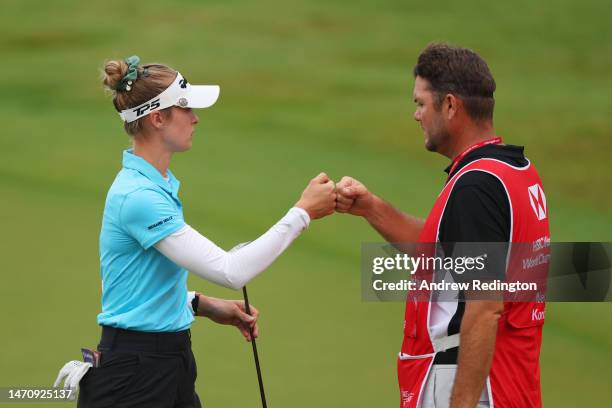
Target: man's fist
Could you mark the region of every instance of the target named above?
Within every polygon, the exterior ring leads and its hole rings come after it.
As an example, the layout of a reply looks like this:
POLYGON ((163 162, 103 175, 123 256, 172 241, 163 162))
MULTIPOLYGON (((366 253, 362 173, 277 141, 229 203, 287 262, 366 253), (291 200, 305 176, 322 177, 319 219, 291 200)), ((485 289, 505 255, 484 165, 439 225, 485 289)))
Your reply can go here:
POLYGON ((334 212, 336 205, 336 194, 334 184, 325 173, 321 173, 311 180, 303 192, 301 197, 295 206, 304 209, 309 215, 311 220, 317 219, 331 214, 334 212))
POLYGON ((373 204, 373 196, 363 184, 357 180, 351 177, 345 176, 336 185, 337 198, 336 203, 336 211, 342 213, 348 213, 360 216, 365 216, 371 208, 373 204))

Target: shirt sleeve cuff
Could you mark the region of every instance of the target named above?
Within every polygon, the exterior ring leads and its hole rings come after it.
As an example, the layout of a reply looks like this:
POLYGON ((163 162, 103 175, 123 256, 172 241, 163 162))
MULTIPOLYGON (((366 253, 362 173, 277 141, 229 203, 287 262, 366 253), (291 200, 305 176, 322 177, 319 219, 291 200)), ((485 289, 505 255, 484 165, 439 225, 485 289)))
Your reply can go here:
POLYGON ((287 215, 292 215, 296 216, 300 220, 302 224, 302 228, 304 229, 308 228, 308 227, 310 223, 310 217, 308 213, 304 209, 297 207, 293 207, 288 211, 287 215))
POLYGON ((190 311, 195 315, 195 311, 193 310, 192 303, 195 297, 196 292, 194 291, 188 291, 187 294, 187 305, 190 311))

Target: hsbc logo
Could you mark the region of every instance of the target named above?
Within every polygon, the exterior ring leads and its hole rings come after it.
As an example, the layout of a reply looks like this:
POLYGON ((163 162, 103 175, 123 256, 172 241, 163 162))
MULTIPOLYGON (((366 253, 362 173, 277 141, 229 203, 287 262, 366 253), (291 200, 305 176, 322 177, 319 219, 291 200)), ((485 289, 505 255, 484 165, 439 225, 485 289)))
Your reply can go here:
POLYGON ((531 206, 536 216, 540 221, 546 218, 546 198, 542 189, 539 184, 535 184, 527 188, 531 206))

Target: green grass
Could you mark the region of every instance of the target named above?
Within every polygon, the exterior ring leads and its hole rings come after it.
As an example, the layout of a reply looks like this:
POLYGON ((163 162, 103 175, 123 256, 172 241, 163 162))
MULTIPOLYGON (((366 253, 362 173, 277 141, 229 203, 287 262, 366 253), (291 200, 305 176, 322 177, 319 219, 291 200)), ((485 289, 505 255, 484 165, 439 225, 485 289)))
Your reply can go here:
MULTIPOLYGON (((323 170, 336 179, 351 174, 400 208, 424 217, 440 189, 446 160, 423 150, 423 137, 413 121, 411 69, 420 50, 430 41, 441 40, 474 48, 487 59, 498 83, 495 129, 509 143, 526 145, 526 152, 539 169, 547 191, 553 241, 612 241, 612 182, 608 168, 612 142, 612 78, 612 31, 607 24, 612 7, 605 1, 511 2, 466 1, 439 8, 432 3, 397 1, 199 1, 130 3, 115 1, 96 3, 69 1, 45 2, 6 0, 0 18, 0 44, 4 62, 0 68, 0 119, 2 123, 0 172, 3 278, 0 295, 4 332, 0 354, 0 385, 50 385, 63 362, 79 357, 79 348, 97 345, 100 288, 97 241, 105 194, 120 166, 121 150, 130 144, 108 98, 101 89, 99 71, 104 60, 138 53, 144 61, 163 61, 179 69, 193 82, 219 83, 223 91, 216 107, 201 112, 193 151, 176 157, 171 168, 181 180, 186 220, 225 248, 257 236, 280 217, 297 199, 308 179, 323 170)), ((262 311, 260 350, 269 406, 397 406, 394 357, 401 343, 403 305, 366 303, 360 301, 359 254, 361 242, 380 240, 364 221, 345 216, 334 216, 314 224, 270 270, 249 285, 252 302, 262 311)), ((603 406, 610 397, 612 353, 612 310, 608 304, 549 304, 542 353, 542 382, 546 407, 603 406)), ((257 405, 258 391, 250 348, 235 330, 201 320, 193 326, 194 349, 199 363, 198 390, 206 407, 257 405)), ((217 296, 237 297, 241 294, 192 279, 189 286, 217 296)))

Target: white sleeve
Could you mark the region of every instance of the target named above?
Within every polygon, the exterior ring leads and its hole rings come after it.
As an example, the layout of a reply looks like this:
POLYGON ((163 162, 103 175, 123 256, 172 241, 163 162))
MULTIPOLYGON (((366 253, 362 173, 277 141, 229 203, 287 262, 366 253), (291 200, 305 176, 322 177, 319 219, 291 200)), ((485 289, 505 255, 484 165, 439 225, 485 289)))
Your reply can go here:
POLYGON ((308 227, 310 220, 308 213, 303 209, 294 207, 282 218, 264 234, 247 245, 236 250, 228 252, 222 249, 188 225, 156 243, 155 248, 172 261, 193 273, 207 280, 228 288, 239 289, 263 271, 299 236, 302 231, 308 227))

